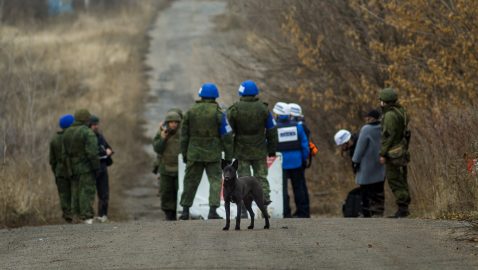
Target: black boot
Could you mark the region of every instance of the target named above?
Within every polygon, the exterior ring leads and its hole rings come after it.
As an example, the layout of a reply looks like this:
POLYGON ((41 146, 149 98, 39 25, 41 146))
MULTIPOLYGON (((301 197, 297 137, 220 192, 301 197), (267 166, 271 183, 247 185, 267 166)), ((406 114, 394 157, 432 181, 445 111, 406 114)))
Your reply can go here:
POLYGON ((410 214, 408 208, 409 207, 399 207, 399 208, 396 213, 392 216, 389 217, 391 218, 405 218, 409 216, 410 214))
POLYGON ((222 219, 217 213, 216 211, 217 207, 210 207, 210 210, 208 215, 208 219, 222 219))
POLYGON ((170 221, 174 221, 177 220, 176 213, 176 211, 170 210, 165 210, 164 213, 165 211, 166 220, 170 221))
POLYGON ((183 207, 183 210, 181 215, 179 219, 182 220, 189 220, 189 207, 183 207))

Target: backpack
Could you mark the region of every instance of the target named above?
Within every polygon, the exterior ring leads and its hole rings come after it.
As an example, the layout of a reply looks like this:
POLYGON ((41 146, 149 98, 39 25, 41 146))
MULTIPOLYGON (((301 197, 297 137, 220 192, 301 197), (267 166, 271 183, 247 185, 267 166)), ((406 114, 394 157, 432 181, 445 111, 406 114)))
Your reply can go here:
POLYGON ((347 218, 348 217, 358 217, 361 215, 362 211, 362 203, 361 192, 359 187, 357 187, 349 192, 345 201, 342 207, 343 216, 347 218))

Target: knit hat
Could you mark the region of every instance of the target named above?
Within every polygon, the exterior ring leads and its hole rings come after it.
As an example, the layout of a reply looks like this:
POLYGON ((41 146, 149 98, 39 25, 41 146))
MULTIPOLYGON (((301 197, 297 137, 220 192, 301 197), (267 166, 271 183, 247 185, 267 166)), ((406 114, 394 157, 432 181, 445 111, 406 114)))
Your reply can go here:
POLYGON ((374 109, 370 111, 364 116, 367 117, 371 117, 375 119, 379 119, 381 115, 381 113, 377 110, 374 109))
POLYGON ((95 125, 99 124, 100 120, 98 116, 94 115, 91 115, 89 120, 89 124, 91 125, 95 125))
POLYGON ((74 116, 70 114, 68 114, 61 116, 59 119, 59 124, 60 128, 65 129, 71 126, 75 120, 74 116))

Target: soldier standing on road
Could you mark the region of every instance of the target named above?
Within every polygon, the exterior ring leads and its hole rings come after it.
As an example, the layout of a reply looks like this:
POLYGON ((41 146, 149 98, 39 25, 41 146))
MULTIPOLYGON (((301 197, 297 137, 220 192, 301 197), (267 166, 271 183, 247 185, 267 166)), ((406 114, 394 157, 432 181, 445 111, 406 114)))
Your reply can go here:
POLYGON ((81 109, 74 113, 75 121, 72 126, 65 131, 64 136, 64 145, 67 155, 67 161, 68 165, 71 169, 72 175, 72 210, 73 214, 78 215, 81 220, 87 224, 92 224, 94 213, 92 206, 95 198, 96 190, 95 176, 99 174, 100 165, 97 138, 93 131, 88 126, 91 115, 87 109, 81 109))
POLYGON ((380 154, 380 162, 385 165, 386 175, 389 185, 396 199, 396 203, 398 207, 397 212, 391 217, 398 218, 407 217, 409 214, 409 206, 411 199, 409 193, 407 178, 407 165, 409 161, 409 155, 408 148, 410 137, 410 132, 408 129, 409 118, 404 108, 398 102, 398 96, 395 90, 391 88, 386 88, 381 91, 379 95, 383 112, 381 145, 380 154))
POLYGON ((74 116, 70 114, 62 116, 59 120, 59 125, 62 130, 57 132, 53 138, 50 143, 49 162, 52 170, 55 176, 55 180, 59 194, 60 204, 62 211, 62 216, 65 221, 69 223, 73 222, 72 221, 71 202, 71 173, 68 169, 66 162, 66 157, 63 146, 63 137, 65 130, 73 124, 74 120, 74 116))
POLYGON ((100 169, 98 175, 96 175, 96 185, 98 197, 98 220, 102 223, 107 222, 109 195, 109 180, 108 171, 107 167, 112 165, 112 159, 111 157, 114 153, 111 147, 108 143, 99 129, 99 123, 100 121, 98 117, 93 114, 90 118, 90 128, 95 134, 97 138, 100 163, 100 169))
MULTIPOLYGON (((277 137, 277 130, 275 122, 272 115, 268 109, 268 104, 263 102, 257 97, 259 90, 255 83, 249 80, 242 83, 239 88, 240 101, 233 104, 228 110, 227 116, 232 128, 234 132, 234 158, 239 161, 238 172, 239 176, 251 176, 251 167, 254 176, 258 178, 261 183, 265 197, 265 205, 271 204, 270 195, 270 187, 267 178, 268 173, 267 160, 267 156, 272 157, 276 155, 277 137)), ((247 216, 247 211, 242 212, 247 216)))
POLYGON ((210 210, 208 215, 208 219, 220 219, 221 217, 215 211, 220 205, 221 179, 222 172, 221 169, 221 156, 223 149, 225 153, 225 160, 232 161, 232 130, 228 123, 225 113, 221 109, 215 100, 220 96, 217 87, 211 83, 205 83, 199 91, 199 96, 201 100, 197 101, 190 110, 185 113, 181 129, 181 150, 186 167, 184 182, 184 190, 182 194, 180 203, 183 209, 180 219, 185 220, 189 219, 189 209, 192 205, 196 192, 201 180, 203 172, 205 169, 210 184, 209 197, 209 202, 210 210))
POLYGON ((181 115, 174 110, 170 110, 166 115, 165 122, 161 125, 158 133, 153 140, 153 147, 158 156, 158 170, 160 174, 160 189, 161 207, 165 214, 167 220, 176 220, 177 192, 178 194, 178 156, 180 152, 180 141, 181 131, 179 126, 182 119, 181 115))

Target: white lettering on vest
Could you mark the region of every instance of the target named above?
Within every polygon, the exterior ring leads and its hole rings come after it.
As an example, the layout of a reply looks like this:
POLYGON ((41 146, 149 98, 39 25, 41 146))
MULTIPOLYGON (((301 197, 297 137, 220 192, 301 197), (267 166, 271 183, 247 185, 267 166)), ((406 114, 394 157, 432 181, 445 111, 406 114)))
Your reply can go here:
POLYGON ((278 139, 279 143, 297 141, 298 139, 298 131, 296 126, 292 126, 294 127, 286 127, 278 128, 278 139))

